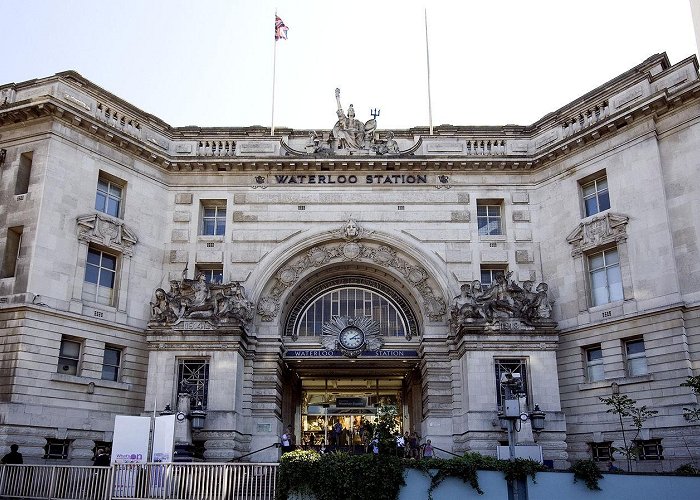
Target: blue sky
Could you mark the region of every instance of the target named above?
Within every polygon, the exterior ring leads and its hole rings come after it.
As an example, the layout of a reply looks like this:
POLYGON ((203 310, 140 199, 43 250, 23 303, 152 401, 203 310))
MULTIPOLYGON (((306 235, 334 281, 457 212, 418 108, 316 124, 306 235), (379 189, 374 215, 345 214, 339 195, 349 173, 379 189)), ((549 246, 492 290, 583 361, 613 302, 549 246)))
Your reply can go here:
MULTIPOLYGON (((358 118, 368 120, 370 108, 380 108, 379 129, 428 125, 424 15, 425 2, 404 1, 238 0, 122 0, 118 2, 75 0, 22 0, 5 9, 3 63, 0 68, 0 83, 18 82, 70 69, 173 126, 270 126, 275 9, 289 27, 289 39, 278 43, 275 125, 297 128, 330 129, 336 119, 334 89, 340 87, 343 107, 353 102, 358 118)), ((666 51, 673 64, 696 52, 688 0, 589 0, 584 2, 492 0, 488 2, 435 0, 428 3, 433 123, 461 125, 528 125, 632 67, 654 53, 666 51)))

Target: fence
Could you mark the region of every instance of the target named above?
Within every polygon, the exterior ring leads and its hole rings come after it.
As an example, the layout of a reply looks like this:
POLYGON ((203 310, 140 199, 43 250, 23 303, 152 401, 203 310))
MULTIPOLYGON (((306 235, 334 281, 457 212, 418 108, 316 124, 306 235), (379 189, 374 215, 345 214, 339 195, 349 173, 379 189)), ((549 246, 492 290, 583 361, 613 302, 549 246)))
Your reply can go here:
POLYGON ((278 463, 177 464, 172 463, 119 464, 111 467, 92 467, 45 465, 5 465, 0 467, 0 498, 11 498, 33 500, 105 500, 117 499, 124 500, 158 499, 169 500, 272 500, 274 496, 278 463))

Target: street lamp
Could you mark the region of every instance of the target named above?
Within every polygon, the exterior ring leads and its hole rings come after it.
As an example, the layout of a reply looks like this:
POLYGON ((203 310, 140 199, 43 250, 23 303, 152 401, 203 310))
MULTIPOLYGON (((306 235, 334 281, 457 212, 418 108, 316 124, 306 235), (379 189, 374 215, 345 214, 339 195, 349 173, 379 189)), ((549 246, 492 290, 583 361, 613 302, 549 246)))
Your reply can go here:
POLYGON ((506 429, 508 433, 509 459, 514 461, 515 457, 515 433, 520 431, 520 426, 525 422, 530 421, 533 432, 538 433, 544 429, 545 425, 545 414, 539 407, 539 405, 535 405, 534 410, 530 412, 521 411, 520 404, 520 396, 523 392, 523 386, 520 373, 507 372, 502 374, 499 384, 504 388, 505 395, 503 407, 503 411, 499 413, 499 420, 502 428, 506 429))

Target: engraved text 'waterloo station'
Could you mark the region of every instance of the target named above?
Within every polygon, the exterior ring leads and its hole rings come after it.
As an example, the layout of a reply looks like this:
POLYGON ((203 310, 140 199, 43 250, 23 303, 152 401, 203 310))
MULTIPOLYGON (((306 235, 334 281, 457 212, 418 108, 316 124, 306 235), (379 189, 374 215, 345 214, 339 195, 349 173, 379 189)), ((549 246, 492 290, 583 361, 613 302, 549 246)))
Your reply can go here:
POLYGON ((427 175, 397 174, 374 174, 370 175, 275 175, 274 179, 277 184, 355 184, 359 183, 364 184, 427 184, 427 175))

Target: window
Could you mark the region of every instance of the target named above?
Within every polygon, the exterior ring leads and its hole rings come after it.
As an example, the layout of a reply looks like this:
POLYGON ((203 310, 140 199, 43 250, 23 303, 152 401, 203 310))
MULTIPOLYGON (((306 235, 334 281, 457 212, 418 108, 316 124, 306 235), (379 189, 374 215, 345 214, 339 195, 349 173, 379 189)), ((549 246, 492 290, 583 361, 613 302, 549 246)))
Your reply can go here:
POLYGON ((55 459, 64 460, 68 459, 69 450, 72 440, 68 439, 56 439, 46 438, 46 444, 44 448, 45 453, 43 459, 55 459))
POLYGON ((2 266, 2 273, 0 277, 4 278, 13 277, 16 275, 18 261, 21 255, 21 246, 23 230, 23 226, 17 226, 8 228, 7 237, 2 266))
POLYGON ((61 341, 58 362, 57 372, 69 375, 77 375, 80 360, 81 346, 81 342, 75 339, 63 337, 61 341))
POLYGON ((208 391, 209 364, 207 360, 187 359, 178 359, 178 391, 190 394, 193 398, 192 405, 194 408, 200 401, 204 410, 207 407, 208 391))
POLYGON ((499 408, 503 407, 503 402, 505 398, 505 389, 500 385, 501 376, 505 373, 519 374, 522 385, 521 397, 527 398, 528 388, 526 368, 526 360, 522 359, 495 359, 495 368, 497 403, 499 408))
POLYGON ((613 450, 611 441, 606 441, 604 442, 593 442, 589 443, 593 460, 602 462, 613 461, 613 450))
POLYGON ((197 272, 204 275, 206 282, 212 284, 221 284, 223 281, 223 269, 220 267, 201 267, 197 266, 197 272))
POLYGON ((482 267, 480 281, 484 288, 485 288, 495 281, 497 276, 505 276, 505 270, 501 268, 488 268, 482 267))
POLYGON ((203 205, 201 234, 204 235, 220 236, 225 234, 226 220, 226 209, 225 205, 205 204, 207 205, 203 205))
POLYGON ((586 362, 586 377, 588 382, 594 382, 604 380, 605 377, 603 361, 602 350, 600 346, 592 347, 585 350, 586 362))
POLYGON ((645 352, 644 341, 641 339, 633 339, 625 342, 625 347, 627 366, 627 373, 629 377, 643 375, 648 373, 645 352))
POLYGON ((105 347, 103 359, 102 376, 102 380, 118 381, 120 373, 120 366, 122 354, 122 350, 114 347, 105 347))
POLYGON ((31 172, 33 153, 31 152, 20 154, 20 160, 15 186, 14 194, 19 195, 27 193, 29 185, 31 172))
POLYGON ((623 300, 623 290, 619 258, 617 249, 611 249, 596 253, 588 256, 592 305, 596 306, 616 301, 623 300))
POLYGON ((586 183, 581 186, 583 196, 585 215, 587 217, 606 210, 610 208, 610 202, 608 190, 607 179, 604 175, 586 183))
POLYGON ((95 209, 99 211, 115 217, 120 217, 120 212, 122 200, 123 187, 119 184, 102 176, 98 180, 96 195, 95 209))
POLYGON ((82 296, 83 300, 101 303, 101 304, 112 305, 114 301, 117 263, 117 257, 97 249, 90 247, 88 250, 83 291, 82 296))
POLYGON ((502 235, 503 233, 502 229, 501 204, 496 204, 495 202, 488 204, 477 201, 477 214, 478 234, 482 236, 489 235, 502 235))
POLYGON ((661 439, 651 439, 649 440, 636 440, 635 442, 639 455, 639 460, 660 460, 664 459, 663 454, 663 447, 661 444, 661 439))

